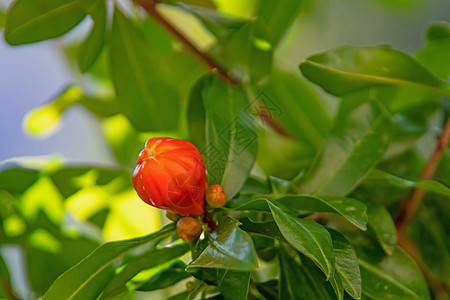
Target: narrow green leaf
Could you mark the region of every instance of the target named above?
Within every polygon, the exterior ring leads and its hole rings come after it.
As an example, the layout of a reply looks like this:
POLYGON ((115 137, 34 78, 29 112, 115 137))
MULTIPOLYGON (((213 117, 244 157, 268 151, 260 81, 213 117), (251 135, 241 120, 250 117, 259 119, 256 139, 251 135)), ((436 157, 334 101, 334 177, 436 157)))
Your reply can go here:
POLYGON ((431 180, 425 180, 416 182, 404 179, 383 171, 379 170, 373 170, 365 180, 367 183, 376 182, 389 183, 399 187, 406 188, 419 188, 429 192, 432 192, 446 196, 450 196, 450 189, 444 185, 439 182, 431 180))
POLYGON ((377 239, 384 250, 388 254, 392 254, 397 243, 397 237, 395 225, 390 214, 385 207, 373 201, 367 201, 366 204, 367 208, 368 222, 369 226, 374 232, 377 239))
POLYGON ((256 14, 258 18, 262 18, 267 25, 268 30, 271 42, 274 46, 278 44, 281 39, 285 34, 299 13, 301 9, 303 1, 295 0, 266 0, 262 1, 259 1, 259 4, 256 10, 256 14))
POLYGON ((431 299, 427 284, 420 270, 412 259, 399 247, 394 247, 391 255, 386 255, 381 251, 377 251, 373 249, 363 248, 357 249, 358 258, 361 271, 363 294, 374 299, 411 299, 424 300, 431 299))
POLYGON ((248 176, 254 163, 257 150, 257 136, 253 120, 246 110, 248 103, 248 99, 245 92, 241 87, 231 86, 228 85, 216 77, 210 77, 205 83, 202 92, 203 102, 206 114, 206 147, 201 151, 206 164, 208 181, 209 184, 220 184, 223 188, 228 199, 230 199, 240 190, 248 176))
POLYGON ((279 299, 296 300, 308 300, 313 299, 328 300, 335 299, 334 295, 325 287, 329 284, 325 280, 325 278, 318 268, 310 262, 310 265, 305 265, 307 258, 301 260, 297 257, 293 257, 285 249, 281 248, 279 256, 280 269, 279 290, 279 299))
POLYGON ((362 288, 361 277, 357 256, 355 251, 346 238, 336 231, 329 229, 333 242, 333 247, 336 259, 336 268, 335 277, 339 277, 346 292, 355 299, 361 299, 362 288))
POLYGON ((8 44, 13 45, 18 45, 37 42, 61 36, 69 31, 81 22, 85 18, 86 14, 84 7, 83 0, 16 0, 10 7, 7 12, 5 27, 5 39, 8 44))
POLYGON ((144 131, 157 130, 175 130, 178 126, 179 99, 175 88, 172 83, 165 81, 165 69, 158 54, 149 46, 142 34, 132 22, 116 7, 114 15, 110 43, 110 64, 112 77, 120 105, 124 113, 138 130, 144 131))
POLYGON ((85 40, 81 45, 78 51, 77 59, 79 68, 82 73, 86 72, 93 64, 96 60, 100 54, 103 48, 105 42, 106 32, 107 13, 105 1, 103 0, 96 0, 89 8, 88 12, 91 16, 93 21, 93 25, 91 31, 88 36, 85 40))
POLYGON ((140 272, 149 269, 183 255, 189 251, 189 245, 185 243, 186 244, 177 245, 145 253, 126 265, 120 273, 111 280, 102 293, 101 299, 115 299, 122 298, 128 291, 128 290, 125 284, 140 272))
POLYGON ((217 236, 212 238, 204 251, 192 262, 187 266, 187 271, 193 270, 193 268, 213 268, 230 269, 244 271, 248 271, 253 270, 256 266, 256 254, 253 243, 249 235, 244 231, 238 228, 238 221, 230 217, 226 216, 220 220, 218 229, 217 230, 217 236))
POLYGON ((310 221, 304 220, 300 218, 296 218, 284 212, 278 207, 272 203, 268 202, 271 211, 274 219, 284 237, 293 247, 312 260, 318 265, 328 278, 332 277, 334 273, 335 263, 335 259, 333 251, 331 237, 327 230, 320 224, 310 221))
POLYGON ((357 90, 380 85, 409 86, 421 88, 447 94, 448 92, 440 90, 442 83, 430 72, 411 57, 403 53, 393 49, 385 47, 373 48, 361 48, 343 47, 333 50, 312 56, 300 65, 300 69, 305 76, 328 92, 334 95, 343 95, 357 90))
POLYGON ((181 260, 175 263, 168 268, 162 271, 154 276, 143 284, 138 287, 138 291, 152 291, 169 287, 186 278, 191 275, 185 271, 187 265, 181 260))
POLYGON ((313 151, 317 150, 321 145, 331 126, 331 122, 320 100, 313 90, 311 89, 298 77, 283 71, 275 71, 271 75, 266 83, 261 88, 257 96, 259 103, 253 101, 252 106, 255 111, 263 109, 263 113, 268 115, 269 119, 276 119, 280 121, 292 135, 296 137, 302 144, 306 144, 313 148, 313 151))
POLYGON ((76 265, 61 275, 52 285, 42 298, 43 300, 50 299, 90 299, 95 298, 100 294, 111 279, 114 274, 112 267, 113 261, 133 249, 150 242, 158 240, 171 235, 175 231, 174 224, 169 224, 158 232, 142 237, 129 240, 110 242, 102 245, 95 250, 88 256, 81 261, 76 265))
POLYGON ((377 101, 376 96, 368 102, 364 102, 366 94, 354 94, 342 100, 340 108, 331 132, 299 186, 300 193, 321 195, 344 196, 356 187, 380 160, 387 149, 393 129, 393 123, 390 115, 382 105, 377 101))
POLYGON ((263 198, 250 200, 246 199, 234 199, 227 202, 227 206, 235 210, 246 210, 269 211, 268 202, 269 201, 274 204, 277 205, 287 213, 291 214, 295 214, 300 211, 313 212, 330 212, 340 214, 350 222, 359 228, 365 231, 367 221, 366 206, 361 202, 351 198, 326 196, 320 197, 305 195, 289 195, 274 199, 267 199, 263 198))
POLYGON ((344 197, 337 197, 327 196, 321 197, 307 196, 293 195, 276 199, 276 203, 280 203, 287 208, 312 212, 333 212, 341 215, 351 223, 363 230, 366 230, 367 217, 366 210, 366 206, 361 202, 355 199, 344 197))

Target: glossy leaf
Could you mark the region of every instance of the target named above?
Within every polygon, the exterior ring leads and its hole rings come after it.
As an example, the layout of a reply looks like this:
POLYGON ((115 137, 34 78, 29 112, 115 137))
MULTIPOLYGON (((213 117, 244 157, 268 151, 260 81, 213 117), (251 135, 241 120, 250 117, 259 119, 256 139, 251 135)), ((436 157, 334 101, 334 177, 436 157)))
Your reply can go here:
POLYGON ((391 254, 394 250, 397 243, 397 237, 395 225, 390 214, 385 207, 373 201, 367 201, 366 204, 367 207, 368 223, 370 227, 374 232, 377 239, 386 253, 391 254))
POLYGON ((84 0, 19 0, 14 2, 8 10, 6 19, 5 30, 5 39, 8 44, 13 45, 18 45, 42 41, 61 36, 69 31, 81 22, 85 18, 86 14, 84 0))
POLYGON ((170 235, 174 232, 174 224, 170 224, 157 232, 146 236, 129 240, 110 242, 102 245, 76 265, 60 276, 52 285, 42 298, 45 299, 79 299, 96 298, 102 291, 115 274, 112 268, 112 264, 115 260, 131 250, 147 243, 161 239, 170 235))
POLYGON ((250 116, 246 113, 245 109, 248 104, 248 99, 245 92, 241 87, 229 86, 218 78, 212 77, 206 80, 202 92, 203 102, 206 114, 206 146, 201 151, 206 164, 208 184, 220 184, 223 188, 228 199, 231 199, 240 189, 243 185, 254 163, 257 150, 257 136, 254 125, 250 116))
POLYGON ((238 222, 231 217, 225 216, 220 220, 218 229, 217 230, 217 236, 212 238, 207 246, 194 261, 189 264, 187 270, 189 271, 194 269, 192 268, 216 268, 237 270, 244 271, 248 271, 253 270, 256 266, 256 254, 253 243, 249 235, 238 227, 238 222))
POLYGON ((218 285, 219 289, 225 300, 246 300, 249 288, 251 272, 245 272, 230 270, 219 270, 218 279, 218 285))
POLYGON ((141 33, 133 23, 116 6, 115 10, 112 29, 110 40, 110 64, 112 77, 120 105, 124 113, 138 130, 144 131, 157 130, 173 130, 177 128, 178 124, 179 100, 175 88, 169 83, 161 79, 166 71, 160 62, 157 54, 146 42, 141 33))
POLYGON ((329 279, 333 276, 335 265, 335 259, 330 235, 322 225, 311 221, 304 220, 300 218, 296 218, 284 212, 275 205, 269 202, 269 206, 275 221, 283 236, 293 247, 312 260, 318 265, 329 279))
POLYGON ((265 20, 271 41, 274 46, 277 45, 296 18, 300 11, 304 1, 294 0, 265 0, 259 2, 256 12, 257 17, 265 20))
POLYGON ((95 0, 93 4, 89 8, 88 12, 92 18, 93 22, 92 28, 89 34, 85 40, 80 46, 77 59, 79 68, 82 73, 86 72, 93 64, 96 60, 100 54, 103 48, 105 42, 107 21, 107 14, 106 5, 104 0, 95 0))
POLYGON ((358 259, 361 271, 363 294, 374 299, 413 299, 422 300, 431 299, 426 282, 420 270, 412 259, 398 246, 394 247, 391 255, 386 255, 377 249, 357 248, 358 259))
POLYGON ((375 99, 368 99, 369 102, 360 103, 365 100, 364 94, 354 94, 347 98, 342 100, 341 106, 329 136, 325 141, 320 151, 300 184, 299 191, 305 194, 344 196, 354 189, 358 184, 375 166, 381 159, 389 144, 393 129, 393 125, 390 114, 386 110, 384 106, 375 99))
POLYGON ((269 200, 261 198, 252 200, 242 199, 235 199, 228 201, 227 206, 235 210, 246 210, 269 211, 268 203, 269 201, 274 204, 277 205, 287 213, 291 214, 295 214, 299 212, 330 212, 340 214, 350 222, 362 230, 366 230, 367 217, 365 205, 359 201, 351 198, 341 197, 334 197, 330 196, 320 197, 304 195, 288 195, 278 198, 269 200))
POLYGON ((271 75, 268 81, 262 86, 257 95, 257 100, 260 102, 252 101, 251 108, 256 111, 254 113, 258 110, 268 115, 269 120, 274 119, 279 120, 286 129, 303 144, 306 144, 316 150, 320 147, 331 126, 331 122, 320 100, 313 90, 311 89, 298 77, 283 71, 275 71, 271 75))
POLYGON ((182 244, 180 245, 176 245, 172 247, 168 247, 145 253, 126 265, 109 283, 104 290, 100 299, 107 299, 118 298, 127 294, 128 290, 126 286, 126 283, 143 270, 149 269, 181 256, 188 252, 189 248, 189 244, 182 244))
POLYGON ((358 90, 379 85, 410 86, 439 91, 441 83, 434 75, 408 55, 393 49, 385 47, 375 48, 361 48, 343 47, 333 50, 312 56, 300 65, 300 69, 305 76, 328 92, 334 95, 343 95, 358 90))
POLYGON ((432 192, 446 196, 450 196, 450 189, 441 183, 437 181, 429 180, 418 181, 416 182, 404 179, 380 170, 373 170, 366 179, 367 183, 371 183, 382 182, 389 183, 396 186, 404 188, 419 188, 429 192, 432 192))
POLYGON ((350 244, 348 240, 335 230, 329 230, 333 241, 333 247, 336 259, 336 268, 335 277, 339 277, 343 287, 347 293, 355 299, 360 299, 361 297, 362 289, 361 276, 357 258, 355 251, 350 244))
POLYGON ((331 212, 339 214, 360 229, 365 230, 367 221, 366 209, 365 205, 361 202, 352 198, 327 196, 321 197, 295 195, 278 198, 275 202, 283 204, 286 208, 312 212, 331 212))

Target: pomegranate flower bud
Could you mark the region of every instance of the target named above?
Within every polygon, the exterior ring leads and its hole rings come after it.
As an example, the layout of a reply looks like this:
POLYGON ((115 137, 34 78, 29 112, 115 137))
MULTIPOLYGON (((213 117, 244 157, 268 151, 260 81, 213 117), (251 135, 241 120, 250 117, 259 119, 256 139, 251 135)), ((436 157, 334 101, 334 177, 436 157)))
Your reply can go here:
POLYGON ((216 184, 214 185, 208 186, 205 196, 207 202, 210 207, 215 208, 221 207, 225 205, 226 201, 226 197, 223 189, 220 185, 216 184))
POLYGON ((176 214, 184 216, 198 216, 204 213, 204 199, 206 179, 205 178, 205 168, 203 160, 200 153, 196 147, 188 141, 163 137, 158 138, 153 138, 147 141, 144 148, 139 155, 137 166, 133 175, 133 185, 139 196, 143 201, 152 206, 168 210, 176 214))
POLYGON ((195 242, 200 236, 202 232, 202 228, 199 222, 195 219, 191 217, 184 217, 177 221, 177 232, 180 238, 188 242, 195 242))

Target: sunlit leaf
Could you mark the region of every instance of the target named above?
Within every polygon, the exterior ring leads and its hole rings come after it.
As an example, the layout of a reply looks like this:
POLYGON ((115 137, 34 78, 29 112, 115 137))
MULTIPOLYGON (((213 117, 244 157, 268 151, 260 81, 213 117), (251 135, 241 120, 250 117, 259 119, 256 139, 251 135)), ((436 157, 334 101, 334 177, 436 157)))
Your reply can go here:
POLYGON ((380 85, 407 86, 416 87, 441 92, 440 88, 442 84, 435 76, 411 57, 401 52, 386 47, 374 48, 361 48, 343 47, 309 57, 305 62, 300 65, 300 69, 305 76, 312 81, 318 84, 329 93, 336 95, 343 95, 357 90, 380 85))

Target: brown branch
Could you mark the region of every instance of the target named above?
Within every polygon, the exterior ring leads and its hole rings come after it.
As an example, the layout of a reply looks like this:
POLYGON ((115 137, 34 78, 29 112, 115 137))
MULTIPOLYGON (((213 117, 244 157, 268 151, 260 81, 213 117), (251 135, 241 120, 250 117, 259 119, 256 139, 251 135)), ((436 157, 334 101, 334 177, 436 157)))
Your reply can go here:
MULTIPOLYGON (((420 205, 424 195, 424 190, 419 188, 415 188, 410 198, 406 199, 402 204, 401 211, 396 221, 396 225, 397 229, 399 235, 403 235, 410 224, 414 216, 420 205)), ((449 144, 450 136, 450 117, 446 123, 444 128, 437 142, 435 149, 426 166, 421 176, 421 180, 428 180, 432 179, 434 173, 442 156, 444 151, 449 144)))
POLYGON ((404 249, 415 261, 422 272, 429 285, 432 289, 435 294, 435 299, 448 299, 449 293, 446 284, 433 273, 427 266, 421 257, 420 252, 411 240, 406 236, 402 234, 398 236, 398 245, 404 249))
POLYGON ((134 0, 135 3, 140 6, 158 23, 178 40, 201 62, 209 69, 215 74, 229 84, 238 84, 238 81, 229 75, 225 69, 223 68, 213 59, 206 53, 200 50, 197 46, 175 27, 163 16, 159 13, 156 7, 157 1, 153 0, 134 0))

